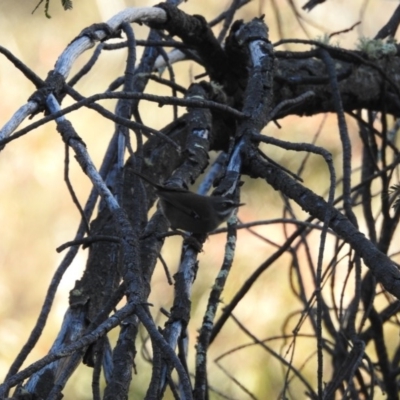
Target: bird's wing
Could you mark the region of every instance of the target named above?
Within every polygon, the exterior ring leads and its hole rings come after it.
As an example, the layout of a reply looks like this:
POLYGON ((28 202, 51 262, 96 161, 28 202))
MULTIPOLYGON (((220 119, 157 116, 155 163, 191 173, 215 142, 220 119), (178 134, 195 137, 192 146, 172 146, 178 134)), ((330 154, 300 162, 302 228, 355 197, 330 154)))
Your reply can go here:
MULTIPOLYGON (((192 208, 185 205, 179 200, 177 200, 173 194, 167 193, 163 190, 161 195, 160 197, 163 201, 167 202, 173 206, 174 208, 191 217, 197 219, 201 219, 200 215, 193 210, 192 208)), ((178 189, 176 190, 182 192, 182 194, 187 193, 187 191, 185 190, 180 190, 178 189)))

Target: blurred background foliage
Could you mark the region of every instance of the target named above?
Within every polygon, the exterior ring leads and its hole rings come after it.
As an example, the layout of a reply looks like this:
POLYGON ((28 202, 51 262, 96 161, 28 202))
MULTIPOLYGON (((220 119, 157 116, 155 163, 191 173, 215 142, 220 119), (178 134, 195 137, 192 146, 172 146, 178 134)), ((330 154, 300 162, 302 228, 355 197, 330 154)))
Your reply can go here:
MULTIPOLYGON (((0 156, 0 344, 0 380, 6 375, 9 366, 26 340, 39 312, 53 272, 64 255, 56 253, 55 248, 74 237, 80 218, 63 181, 64 146, 52 122, 9 144, 0 156)), ((59 1, 51 0, 49 11, 52 19, 45 18, 43 6, 31 15, 37 1, 1 0, 0 5, 0 45, 9 50, 43 79, 53 67, 58 57, 68 44, 84 28, 94 23, 104 22, 126 7, 154 6, 158 1, 90 0, 74 0, 72 10, 64 11, 59 1)), ((300 9, 305 0, 293 1, 302 17, 306 32, 299 25, 288 0, 275 0, 278 9, 274 9, 271 2, 253 0, 238 13, 236 17, 247 20, 265 13, 272 43, 280 39, 276 16, 278 12, 284 38, 313 38, 348 28, 361 19, 361 24, 352 31, 335 37, 343 47, 353 48, 359 36, 373 37, 397 6, 397 2, 388 0, 360 1, 332 0, 316 8, 309 14, 300 9)), ((280 384, 284 372, 279 362, 266 352, 260 357, 260 347, 254 346, 231 319, 210 349, 210 384, 238 399, 248 398, 212 360, 240 344, 249 346, 226 355, 218 362, 233 375, 240 375, 242 383, 259 398, 276 398, 282 388, 280 384), (229 341, 233 336, 236 340, 234 344, 229 341)), ((285 325, 285 332, 290 335, 299 318, 297 304, 289 287, 289 262, 284 264, 285 256, 262 276, 234 312, 235 316, 259 338, 280 336, 285 325)), ((290 117, 280 121, 283 130, 271 124, 266 128, 269 135, 294 142, 310 142, 320 128, 317 144, 326 148, 340 161, 340 147, 335 116, 319 116, 311 118, 290 117)), ((194 346, 210 290, 223 258, 224 235, 209 236, 199 260, 201 265, 194 285, 190 345, 194 346)), ((239 231, 235 262, 222 299, 228 301, 253 270, 267 257, 274 247, 248 232, 239 231)), ((64 277, 44 333, 25 365, 45 355, 56 336, 68 303, 68 294, 84 267, 88 251, 82 250, 64 277)), ((5 57, 0 55, 0 124, 4 124, 36 89, 5 57)), ((282 201, 279 194, 250 179, 245 179, 243 199, 247 206, 240 208, 239 217, 243 222, 282 217, 282 201)), ((94 112, 81 109, 69 117, 86 144, 95 163, 99 167, 108 139, 113 131, 112 123, 97 116, 94 112)), ((92 72, 79 83, 77 89, 86 95, 103 91, 114 78, 122 74, 125 64, 125 51, 105 53, 92 72)), ((303 175, 306 184, 320 195, 325 194, 329 180, 326 168, 320 157, 311 156, 303 175)), ((153 278, 151 300, 155 309, 171 307, 172 288, 167 284, 163 270, 159 265, 153 278)), ((191 0, 181 5, 181 9, 190 14, 201 14, 210 21, 229 5, 229 1, 191 0)), ((81 400, 92 398, 86 389, 92 373, 88 367, 80 366, 65 392, 65 398, 81 400)), ((141 113, 145 123, 159 130, 173 119, 170 107, 159 108, 152 103, 141 102, 141 113)), ((292 171, 297 171, 304 156, 265 146, 264 151, 292 171)), ((72 162, 71 179, 81 203, 85 202, 90 189, 90 181, 72 162)), ((179 260, 180 239, 171 238, 162 252, 172 274, 176 271, 179 260)), ((188 61, 175 66, 177 82, 186 87, 201 70, 188 61)), ((276 243, 283 239, 282 226, 266 225, 253 229, 276 243)), ((132 379, 147 382, 151 369, 140 354, 137 359, 137 374, 132 379)), ((315 350, 315 340, 304 338, 296 355, 300 359, 315 350)), ((146 92, 170 95, 169 91, 151 82, 146 92)), ((310 382, 315 380, 315 361, 304 366, 310 382)), ((134 25, 136 39, 145 39, 148 27, 134 25)), ((360 157, 358 139, 352 142, 355 167, 360 157)), ((86 54, 77 61, 72 74, 82 66, 91 54, 86 54)), ((356 124, 349 119, 350 136, 358 137, 356 124)), ((283 343, 272 340, 267 343, 279 351, 283 343)), ((113 110, 115 102, 109 101, 101 103, 113 110)), ((136 391, 131 398, 142 398, 144 394, 136 391)), ((318 231, 315 236, 315 257, 319 238, 318 231)), ((311 333, 306 324, 302 328, 303 333, 311 333)), ((160 314, 158 324, 162 325, 165 318, 160 314)), ((193 366, 193 350, 188 364, 193 366)), ((213 28, 217 34, 221 26, 213 28)), ((146 342, 143 349, 151 348, 146 342)))

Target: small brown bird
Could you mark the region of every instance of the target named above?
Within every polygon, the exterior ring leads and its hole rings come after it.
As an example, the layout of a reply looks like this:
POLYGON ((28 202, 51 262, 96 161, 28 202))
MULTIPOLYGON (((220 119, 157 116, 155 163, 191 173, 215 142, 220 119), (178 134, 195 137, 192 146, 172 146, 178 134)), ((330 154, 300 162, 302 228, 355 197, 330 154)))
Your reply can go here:
POLYGON ((244 203, 238 203, 232 200, 222 196, 205 196, 193 193, 184 189, 165 187, 154 182, 147 177, 137 172, 133 172, 154 187, 160 200, 160 204, 164 215, 169 221, 173 229, 179 229, 195 233, 208 233, 214 230, 223 222, 229 218, 237 207, 244 205, 244 203))

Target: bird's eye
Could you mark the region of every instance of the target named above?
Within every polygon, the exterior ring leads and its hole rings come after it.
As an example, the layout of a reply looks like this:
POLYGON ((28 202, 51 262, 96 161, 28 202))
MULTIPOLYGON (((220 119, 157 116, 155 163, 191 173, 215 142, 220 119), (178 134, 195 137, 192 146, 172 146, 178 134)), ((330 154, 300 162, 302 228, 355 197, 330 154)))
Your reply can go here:
POLYGON ((230 200, 226 200, 228 201, 224 201, 221 205, 222 205, 222 208, 227 209, 231 208, 233 204, 234 203, 230 200))

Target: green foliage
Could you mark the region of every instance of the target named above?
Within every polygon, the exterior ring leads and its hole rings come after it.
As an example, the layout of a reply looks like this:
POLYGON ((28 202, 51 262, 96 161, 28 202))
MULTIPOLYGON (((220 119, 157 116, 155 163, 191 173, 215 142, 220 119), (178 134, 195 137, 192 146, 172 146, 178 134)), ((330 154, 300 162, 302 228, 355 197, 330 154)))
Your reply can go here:
POLYGON ((340 42, 339 41, 333 42, 331 42, 331 38, 332 36, 326 33, 324 34, 316 37, 315 40, 316 41, 321 43, 325 45, 329 45, 333 47, 338 47, 340 46, 340 42))
POLYGON ((360 50, 367 54, 368 58, 375 60, 379 59, 385 56, 395 56, 397 53, 396 40, 392 39, 385 41, 381 39, 370 39, 365 37, 361 37, 358 42, 356 47, 360 50))
POLYGON ((328 45, 330 40, 330 36, 326 33, 321 36, 318 36, 314 39, 317 41, 324 44, 328 45))

